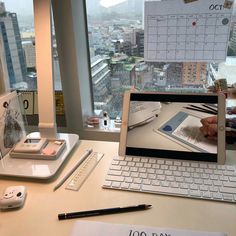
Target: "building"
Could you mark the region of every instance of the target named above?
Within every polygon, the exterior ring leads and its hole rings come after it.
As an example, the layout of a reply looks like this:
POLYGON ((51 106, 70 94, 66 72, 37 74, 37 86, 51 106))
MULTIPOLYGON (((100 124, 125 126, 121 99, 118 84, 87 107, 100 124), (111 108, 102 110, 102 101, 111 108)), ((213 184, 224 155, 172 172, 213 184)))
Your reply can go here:
POLYGON ((141 30, 137 32, 136 33, 136 42, 138 50, 138 56, 143 57, 144 57, 144 32, 145 31, 141 30))
POLYGON ((111 73, 107 62, 107 58, 103 57, 98 55, 92 58, 91 59, 91 67, 92 81, 93 91, 94 101, 95 103, 99 103, 104 102, 104 104, 105 104, 109 96, 108 91, 109 93, 110 85, 110 75, 111 73))
POLYGON ((23 41, 22 44, 23 49, 26 63, 26 66, 28 70, 31 70, 36 68, 36 57, 35 48, 35 44, 34 40, 26 40, 28 41, 23 41))
POLYGON ((26 74, 26 65, 22 46, 21 39, 18 22, 17 17, 18 16, 14 13, 7 12, 5 8, 5 4, 2 2, 0 2, 0 36, 3 43, 3 48, 4 48, 7 65, 7 70, 9 78, 10 83, 10 87, 14 88, 18 88, 21 87, 22 83, 24 81, 26 74))
POLYGON ((201 62, 195 62, 193 63, 189 62, 185 62, 184 64, 183 62, 182 75, 182 84, 185 85, 205 85, 207 81, 207 63, 201 62))

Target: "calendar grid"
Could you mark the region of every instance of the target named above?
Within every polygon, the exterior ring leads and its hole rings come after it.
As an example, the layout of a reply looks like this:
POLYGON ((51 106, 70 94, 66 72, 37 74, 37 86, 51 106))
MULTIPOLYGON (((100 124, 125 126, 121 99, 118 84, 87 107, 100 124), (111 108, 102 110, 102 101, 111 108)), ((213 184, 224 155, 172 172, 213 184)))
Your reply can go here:
POLYGON ((222 61, 226 58, 231 18, 231 14, 216 13, 212 14, 203 13, 201 14, 182 14, 176 15, 172 14, 160 15, 150 15, 146 16, 146 24, 147 28, 146 33, 146 47, 145 53, 147 61, 222 61))

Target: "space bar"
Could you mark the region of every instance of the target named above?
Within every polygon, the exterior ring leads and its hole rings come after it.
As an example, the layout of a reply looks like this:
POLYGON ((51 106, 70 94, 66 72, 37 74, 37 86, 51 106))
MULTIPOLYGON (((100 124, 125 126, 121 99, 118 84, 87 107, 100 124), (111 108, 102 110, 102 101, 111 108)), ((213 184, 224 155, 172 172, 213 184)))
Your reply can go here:
POLYGON ((156 186, 150 185, 142 185, 142 190, 145 191, 165 193, 174 194, 184 195, 188 195, 188 190, 186 189, 173 188, 167 187, 156 186))

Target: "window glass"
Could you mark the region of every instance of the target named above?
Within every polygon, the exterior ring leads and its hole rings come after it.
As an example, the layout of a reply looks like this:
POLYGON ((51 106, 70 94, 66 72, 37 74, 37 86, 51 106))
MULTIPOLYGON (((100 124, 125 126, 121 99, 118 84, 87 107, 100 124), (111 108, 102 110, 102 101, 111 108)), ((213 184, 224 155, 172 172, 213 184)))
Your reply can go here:
MULTIPOLYGON (((7 72, 9 79, 9 85, 11 89, 24 90, 37 90, 36 76, 37 78, 36 67, 35 42, 34 22, 33 7, 33 0, 26 0, 18 1, 10 0, 0 1, 0 25, 1 23, 0 31, 1 41, 2 39, 5 58, 7 65, 7 72)), ((53 55, 54 61, 55 83, 55 90, 61 90, 60 75, 57 51, 55 36, 53 29, 53 55)))
MULTIPOLYGON (((37 125, 38 120, 37 93, 37 71, 36 64, 35 41, 34 19, 33 4, 33 0, 24 0, 20 1, 10 0, 0 1, 0 39, 2 52, 1 55, 1 62, 3 62, 4 68, 4 81, 0 82, 4 84, 7 90, 14 90, 21 91, 23 101, 26 115, 28 115, 28 120, 30 124, 37 125)), ((53 25, 52 35, 53 57, 54 81, 54 85, 56 92, 56 108, 57 114, 64 116, 64 105, 61 84, 59 65, 54 27, 53 25)), ((65 124, 65 119, 63 119, 63 127, 65 124)), ((60 120, 58 124, 61 124, 60 120)))
MULTIPOLYGON (((122 103, 122 97, 125 90, 133 89, 150 91, 183 92, 206 92, 211 85, 213 87, 215 79, 226 78, 229 85, 236 82, 235 76, 236 70, 236 29, 235 16, 234 14, 231 27, 226 60, 219 63, 193 62, 189 61, 181 62, 146 62, 144 59, 144 0, 86 0, 88 29, 89 48, 91 61, 91 74, 92 78, 94 109, 98 111, 106 110, 111 118, 121 117, 122 103)), ((224 24, 228 23, 225 19, 224 24)))

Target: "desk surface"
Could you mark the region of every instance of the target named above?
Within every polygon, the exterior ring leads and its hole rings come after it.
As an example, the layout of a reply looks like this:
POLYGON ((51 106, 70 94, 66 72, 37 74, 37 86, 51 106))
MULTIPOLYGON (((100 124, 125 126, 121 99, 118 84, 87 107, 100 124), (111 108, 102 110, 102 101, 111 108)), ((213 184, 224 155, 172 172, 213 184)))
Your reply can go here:
POLYGON ((81 219, 114 223, 137 224, 153 226, 206 231, 224 231, 230 236, 236 236, 236 230, 235 222, 236 216, 236 204, 225 203, 212 201, 191 199, 150 194, 104 189, 101 188, 112 157, 117 154, 118 147, 118 143, 82 140, 74 150, 70 158, 61 171, 56 179, 49 183, 32 182, 20 179, 0 179, 0 193, 7 187, 13 185, 25 185, 28 191, 28 195, 24 207, 19 210, 0 212, 0 235, 8 236, 45 235, 70 235, 74 223, 77 219, 61 221, 57 221, 57 213, 87 210, 92 209, 131 205, 144 203, 153 205, 152 209, 145 211, 85 218, 81 219), (103 152, 105 155, 98 165, 78 192, 64 189, 68 181, 55 192, 53 192, 53 188, 59 179, 61 179, 80 157, 88 147, 92 147, 94 151, 103 152))

